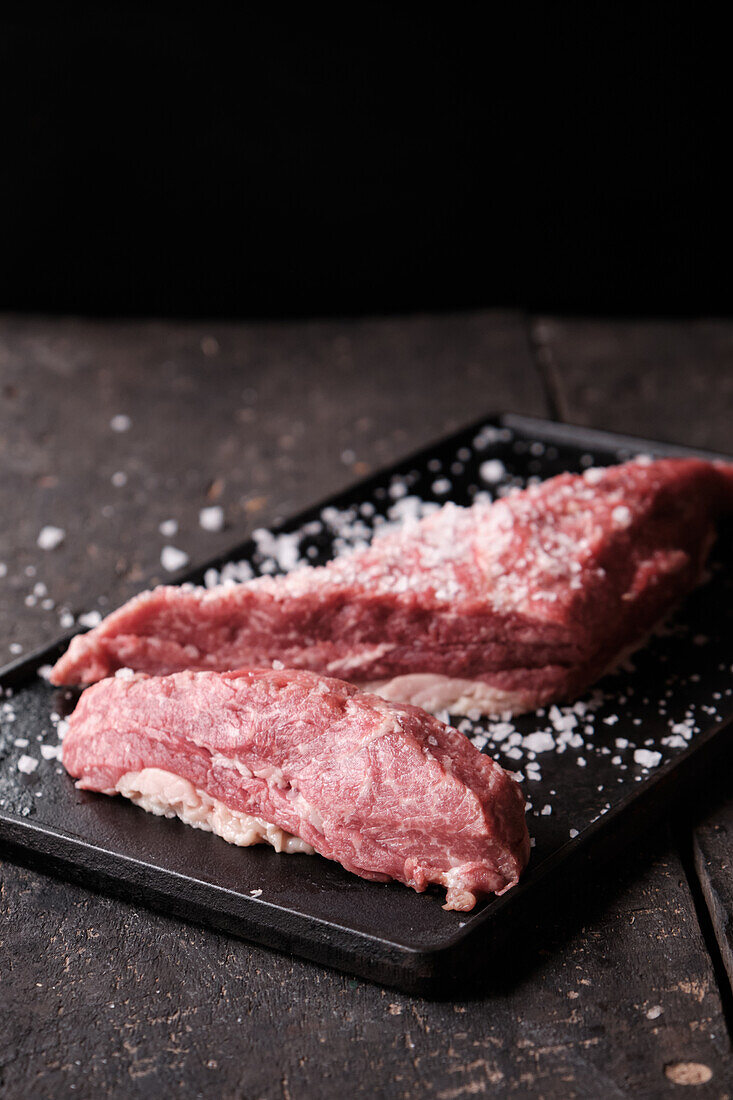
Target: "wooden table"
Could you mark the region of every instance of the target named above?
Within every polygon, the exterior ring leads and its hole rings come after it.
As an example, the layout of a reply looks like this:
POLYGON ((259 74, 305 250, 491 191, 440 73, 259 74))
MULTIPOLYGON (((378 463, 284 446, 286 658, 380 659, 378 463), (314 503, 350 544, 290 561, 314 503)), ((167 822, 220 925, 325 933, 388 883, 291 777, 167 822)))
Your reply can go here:
MULTIPOLYGON (((0 1094, 11 1098, 72 1096, 264 1098, 419 1097, 454 1100, 476 1096, 599 1097, 682 1095, 723 1098, 732 1092, 729 1028, 733 1019, 733 869, 733 788, 724 775, 703 790, 701 804, 670 807, 670 820, 522 930, 486 995, 444 1004, 415 999, 92 893, 8 862, 0 863, 0 1094)), ((59 609, 106 611, 161 575, 160 551, 167 542, 186 550, 193 561, 210 556, 243 536, 489 411, 513 410, 733 452, 733 323, 573 321, 491 312, 454 316, 287 324, 112 323, 8 317, 0 320, 0 560, 0 662, 59 634, 59 609), (199 528, 198 509, 214 501, 224 506, 228 528, 215 534, 199 528), (65 542, 53 552, 37 549, 38 531, 48 523, 65 529, 65 542), (174 539, 162 536, 158 525, 174 518, 180 527, 174 539), (119 414, 131 418, 127 431, 110 429, 119 414)))

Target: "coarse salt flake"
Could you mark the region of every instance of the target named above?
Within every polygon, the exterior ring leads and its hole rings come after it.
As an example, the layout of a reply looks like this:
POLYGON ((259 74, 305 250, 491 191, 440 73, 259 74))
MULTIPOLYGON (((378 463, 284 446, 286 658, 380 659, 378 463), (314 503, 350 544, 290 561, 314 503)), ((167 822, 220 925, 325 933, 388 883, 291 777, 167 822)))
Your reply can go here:
POLYGON ((80 615, 78 618, 79 625, 90 628, 93 628, 97 626, 101 623, 102 619, 101 613, 97 610, 92 610, 80 615))
POLYGON ((65 530, 59 527, 47 525, 40 530, 37 540, 38 547, 43 550, 52 550, 59 546, 65 539, 65 530))
POLYGON ((223 530, 225 519, 223 507, 216 505, 207 507, 202 508, 199 513, 199 523, 201 528, 207 531, 216 532, 223 530))
POLYGON ((17 768, 21 773, 30 775, 37 769, 39 760, 26 754, 22 754, 17 763, 17 768))
POLYGON ((544 732, 538 732, 525 736, 522 742, 524 749, 535 752, 543 752, 552 751, 555 747, 555 740, 551 733, 544 732))
POLYGON ((174 572, 185 567, 189 561, 189 557, 184 551, 172 546, 166 546, 161 550, 160 560, 162 567, 169 572, 174 572))
POLYGON ((661 752, 653 751, 646 749, 636 749, 634 752, 634 761, 641 766, 647 768, 652 768, 657 766, 661 762, 662 756, 661 752))
POLYGON ((479 468, 479 474, 482 480, 488 484, 498 484, 506 476, 506 469, 503 462, 498 459, 491 459, 482 463, 479 468))
POLYGON ((612 510, 611 517, 614 523, 615 524, 620 527, 628 527, 632 520, 632 515, 630 509, 624 505, 619 505, 612 510))
POLYGON ((113 431, 120 433, 128 431, 132 424, 131 418, 125 414, 116 414, 110 421, 110 426, 113 431))

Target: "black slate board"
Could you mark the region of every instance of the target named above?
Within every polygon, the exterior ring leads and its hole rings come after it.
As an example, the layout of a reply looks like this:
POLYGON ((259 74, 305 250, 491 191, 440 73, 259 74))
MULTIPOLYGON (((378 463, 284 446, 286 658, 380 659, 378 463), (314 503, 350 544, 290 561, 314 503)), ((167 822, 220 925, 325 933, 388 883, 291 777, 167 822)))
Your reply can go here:
MULTIPOLYGON (((43 760, 30 776, 17 771, 21 754, 39 755, 39 743, 57 744, 50 713, 64 714, 73 706, 74 694, 53 689, 37 676, 37 668, 53 662, 69 638, 7 667, 0 675, 0 686, 13 694, 0 703, 0 837, 5 851, 96 887, 409 991, 437 994, 475 977, 527 907, 539 904, 542 889, 557 888, 607 851, 641 835, 650 818, 661 812, 680 783, 694 778, 709 756, 722 745, 733 711, 733 577, 722 567, 730 558, 733 526, 723 527, 711 561, 711 579, 684 603, 665 630, 634 657, 633 667, 610 677, 587 699, 588 711, 567 734, 582 741, 562 751, 537 753, 542 780, 526 778, 527 752, 510 742, 535 732, 573 723, 573 710, 564 707, 561 715, 525 715, 504 728, 498 723, 465 723, 470 736, 487 739, 487 749, 504 765, 525 775, 524 787, 532 804, 529 825, 536 844, 521 886, 467 914, 443 912, 441 893, 418 895, 402 886, 366 883, 320 857, 282 857, 263 847, 242 850, 173 821, 155 818, 121 800, 77 791, 56 760, 43 760), (648 769, 634 763, 634 747, 662 753, 661 766, 648 769), (689 741, 670 730, 672 725, 688 730, 689 741), (672 735, 680 745, 661 743, 672 735)), ((283 535, 307 528, 300 547, 313 562, 323 561, 334 552, 333 530, 314 528, 325 507, 343 511, 367 503, 380 516, 401 499, 402 486, 423 500, 470 502, 477 492, 493 488, 497 467, 490 467, 488 484, 479 473, 483 462, 501 461, 504 485, 624 460, 635 454, 702 453, 528 418, 506 415, 486 419, 282 525, 283 535)), ((178 580, 201 581, 207 569, 242 560, 253 561, 256 570, 268 565, 250 542, 178 580)))

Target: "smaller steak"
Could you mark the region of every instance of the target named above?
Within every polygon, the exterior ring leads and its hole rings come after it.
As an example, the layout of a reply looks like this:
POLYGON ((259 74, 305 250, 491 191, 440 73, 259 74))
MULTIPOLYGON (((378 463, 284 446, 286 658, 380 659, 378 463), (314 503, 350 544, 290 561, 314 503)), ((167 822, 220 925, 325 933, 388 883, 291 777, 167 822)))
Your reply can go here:
POLYGON ((141 675, 106 679, 84 692, 72 716, 63 749, 63 763, 79 787, 108 794, 122 793, 151 812, 179 818, 242 846, 268 841, 279 851, 318 852, 364 878, 380 881, 395 879, 421 892, 432 882, 447 888, 446 909, 470 910, 479 899, 514 886, 530 855, 523 796, 517 784, 498 764, 476 750, 462 734, 415 707, 391 703, 339 681, 303 671, 250 670, 232 673, 184 672, 160 678, 141 675))

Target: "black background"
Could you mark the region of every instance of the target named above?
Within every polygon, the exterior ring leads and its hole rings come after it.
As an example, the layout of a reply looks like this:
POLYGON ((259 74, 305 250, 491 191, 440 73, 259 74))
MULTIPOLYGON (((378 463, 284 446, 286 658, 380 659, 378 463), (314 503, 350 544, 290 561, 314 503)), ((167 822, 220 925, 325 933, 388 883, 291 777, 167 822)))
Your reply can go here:
POLYGON ((110 3, 4 8, 0 51, 2 124, 0 308, 110 314, 277 316, 500 306, 566 311, 685 314, 730 312, 730 216, 728 68, 723 30, 688 7, 666 4, 512 5, 510 15, 488 4, 218 5, 179 10, 175 6, 110 3))

